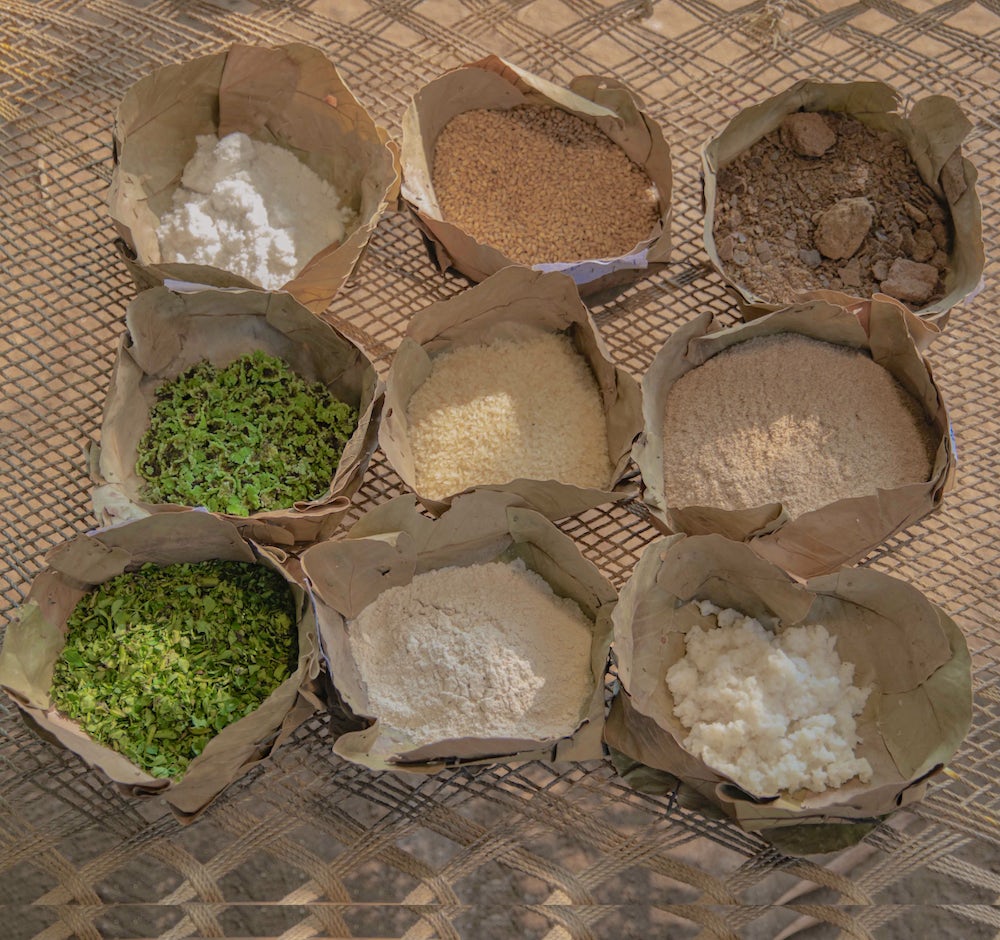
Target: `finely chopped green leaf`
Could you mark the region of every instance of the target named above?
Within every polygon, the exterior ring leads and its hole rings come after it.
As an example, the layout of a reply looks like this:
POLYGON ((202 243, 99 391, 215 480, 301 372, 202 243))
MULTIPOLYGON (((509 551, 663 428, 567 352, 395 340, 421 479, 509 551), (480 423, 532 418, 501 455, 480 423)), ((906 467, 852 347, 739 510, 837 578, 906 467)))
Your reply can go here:
POLYGON ((148 485, 143 495, 148 501, 207 507, 210 511, 241 515, 290 507, 295 501, 319 498, 328 487, 346 443, 358 423, 358 410, 336 399, 321 383, 308 383, 277 358, 256 350, 219 369, 205 360, 157 388, 156 401, 150 412, 150 427, 138 445, 136 469, 148 485))
POLYGON ((255 710, 294 669, 297 656, 294 597, 281 575, 264 566, 237 562, 212 561, 161 566, 150 564, 107 581, 82 598, 68 619, 66 646, 56 664, 51 694, 54 705, 99 742, 113 749, 155 777, 179 777, 218 731, 255 710))

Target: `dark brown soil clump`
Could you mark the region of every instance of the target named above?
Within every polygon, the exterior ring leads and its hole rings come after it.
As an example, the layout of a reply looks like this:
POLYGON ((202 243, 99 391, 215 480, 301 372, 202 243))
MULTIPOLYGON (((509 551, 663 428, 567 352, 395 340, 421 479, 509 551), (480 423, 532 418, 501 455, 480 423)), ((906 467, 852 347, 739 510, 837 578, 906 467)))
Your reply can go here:
POLYGON ((795 292, 826 287, 868 297, 877 292, 889 293, 916 310, 944 297, 943 280, 952 243, 948 212, 921 178, 905 146, 888 132, 878 132, 847 115, 825 112, 810 118, 811 125, 796 127, 803 114, 790 115, 783 126, 762 138, 719 172, 714 231, 717 249, 727 276, 765 300, 777 303, 792 301, 795 292), (821 155, 815 155, 832 139, 815 120, 820 117, 836 139, 821 155))

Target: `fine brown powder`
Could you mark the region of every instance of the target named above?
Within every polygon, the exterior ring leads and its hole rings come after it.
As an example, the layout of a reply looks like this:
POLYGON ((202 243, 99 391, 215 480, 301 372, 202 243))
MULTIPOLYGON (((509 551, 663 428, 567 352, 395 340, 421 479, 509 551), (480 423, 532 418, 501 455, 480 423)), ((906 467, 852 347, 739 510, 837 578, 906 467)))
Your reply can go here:
POLYGON ((932 467, 934 442, 931 428, 918 402, 884 369, 862 352, 791 333, 749 340, 719 354, 681 378, 667 395, 663 430, 666 499, 670 507, 705 506, 734 510, 780 501, 793 518, 841 499, 873 494, 877 491, 928 480, 932 467))

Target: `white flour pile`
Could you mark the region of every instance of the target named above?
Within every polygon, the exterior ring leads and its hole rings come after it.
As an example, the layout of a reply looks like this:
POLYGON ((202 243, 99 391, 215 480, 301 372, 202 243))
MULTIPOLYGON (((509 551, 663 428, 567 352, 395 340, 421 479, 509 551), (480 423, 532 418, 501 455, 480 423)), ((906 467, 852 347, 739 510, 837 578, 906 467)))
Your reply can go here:
POLYGON ((503 484, 514 479, 554 480, 583 487, 607 488, 611 475, 606 426, 599 389, 588 364, 565 335, 541 334, 523 341, 506 340, 456 348, 435 358, 430 376, 414 393, 407 411, 418 493, 438 500, 478 484, 503 484))
POLYGON ((793 518, 841 499, 928 480, 932 468, 933 441, 929 425, 920 406, 887 371, 861 352, 791 333, 745 341, 715 356, 677 381, 667 396, 663 430, 666 504, 740 509, 780 501, 793 518))
POLYGON ((787 628, 776 635, 765 629, 758 621, 732 609, 723 609, 707 601, 698 601, 702 616, 713 616, 719 626, 710 629, 694 628, 686 636, 686 655, 667 671, 666 681, 675 701, 674 713, 691 732, 683 742, 685 748, 753 794, 761 797, 804 788, 818 792, 837 787, 856 776, 864 783, 871 779, 872 769, 867 759, 856 759, 854 749, 858 741, 854 716, 862 711, 871 689, 853 687, 854 664, 842 663, 834 648, 836 641, 821 624, 787 628))
POLYGON ((173 209, 161 219, 157 231, 163 261, 203 264, 233 272, 266 289, 277 290, 294 277, 317 252, 342 239, 353 212, 343 207, 337 191, 282 147, 257 141, 238 131, 219 139, 210 134, 196 137, 197 151, 184 169, 181 184, 173 195, 173 209))
POLYGON ((368 693, 372 713, 386 726, 403 733, 415 746, 458 737, 513 737, 548 740, 566 736, 579 726, 593 690, 590 624, 574 602, 556 596, 546 582, 518 560, 511 564, 495 563, 438 569, 416 576, 410 584, 385 590, 349 624, 350 646, 368 693))

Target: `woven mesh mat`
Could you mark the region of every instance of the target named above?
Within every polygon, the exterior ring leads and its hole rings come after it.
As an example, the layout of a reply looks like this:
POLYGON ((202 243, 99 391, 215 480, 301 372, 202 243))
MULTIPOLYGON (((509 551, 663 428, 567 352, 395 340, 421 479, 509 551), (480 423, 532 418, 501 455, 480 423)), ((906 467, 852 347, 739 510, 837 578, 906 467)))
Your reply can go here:
MULTIPOLYGON (((603 764, 455 770, 422 780, 370 773, 333 758, 329 729, 315 718, 270 762, 235 785, 197 823, 183 830, 156 804, 127 800, 72 756, 31 736, 5 699, 0 706, 0 930, 3 940, 226 937, 585 938, 713 937, 774 938, 800 928, 810 937, 1000 936, 997 756, 1000 745, 997 453, 1000 350, 995 340, 1000 293, 992 266, 980 296, 958 310, 930 356, 953 413, 960 459, 958 485, 941 512, 895 537, 866 563, 910 580, 957 617, 974 652, 974 731, 922 805, 876 830, 857 851, 808 861, 788 859, 728 823, 708 820, 671 800, 634 794, 603 764)), ((715 3, 703 0, 672 3, 535 0, 216 0, 4 0, 0 7, 0 289, 5 326, 0 337, 6 395, 0 413, 3 537, 0 589, 6 609, 17 606, 48 548, 93 525, 81 447, 97 430, 114 345, 132 288, 111 250, 112 231, 103 201, 111 170, 110 118, 130 83, 157 66, 213 52, 232 42, 308 41, 325 50, 378 121, 395 128, 411 91, 444 68, 495 51, 557 82, 582 73, 615 74, 643 96, 671 142, 675 172, 676 258, 666 274, 645 280, 594 312, 616 357, 639 375, 673 327, 705 307, 731 318, 720 280, 705 269, 700 234, 698 147, 737 110, 803 77, 884 79, 909 96, 943 91, 957 97, 975 124, 965 152, 979 168, 987 246, 998 246, 1000 8, 995 0, 715 3)), ((361 269, 327 314, 366 345, 385 367, 413 311, 462 289, 462 282, 435 274, 409 217, 398 213, 381 223, 361 269)), ((562 526, 619 586, 653 532, 624 507, 574 518, 562 526)), ((401 491, 399 479, 378 458, 363 487, 361 510, 401 491)))

